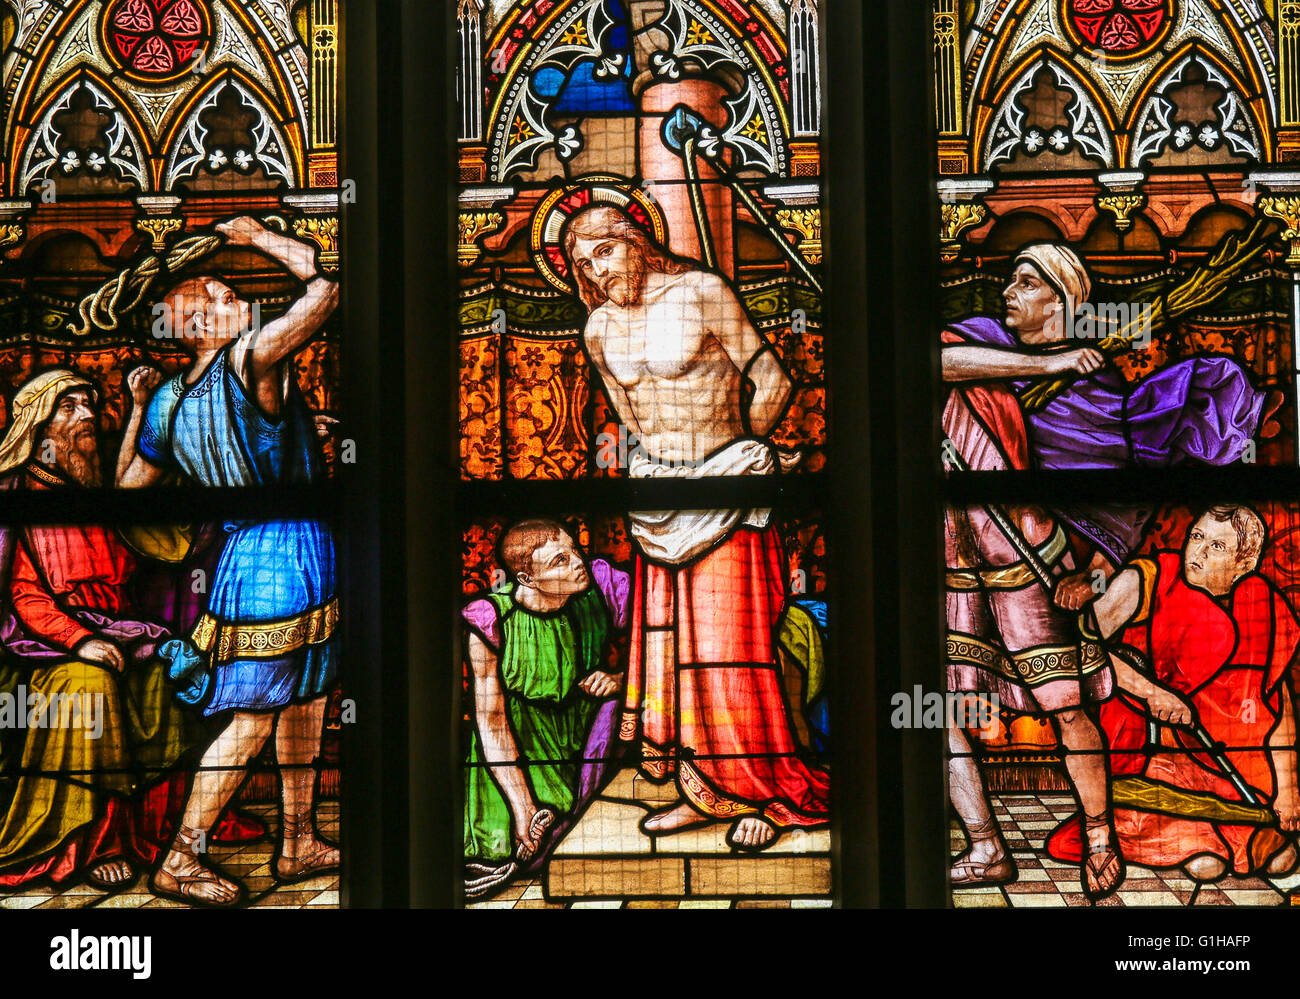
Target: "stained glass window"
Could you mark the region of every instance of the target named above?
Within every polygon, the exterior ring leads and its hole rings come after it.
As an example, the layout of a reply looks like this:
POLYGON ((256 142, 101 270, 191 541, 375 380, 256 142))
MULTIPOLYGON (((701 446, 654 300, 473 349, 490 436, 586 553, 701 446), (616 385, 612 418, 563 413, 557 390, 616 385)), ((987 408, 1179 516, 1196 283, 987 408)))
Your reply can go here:
POLYGON ((822 650, 834 613, 820 564, 826 550, 816 510, 771 502, 777 476, 818 476, 826 466, 827 424, 822 318, 820 4, 766 0, 459 0, 460 443, 462 491, 475 520, 464 527, 465 900, 468 904, 507 907, 612 905, 821 905, 830 903, 828 679, 822 650), (548 487, 579 480, 592 486, 591 509, 557 510, 548 487), (635 480, 656 480, 664 505, 636 513, 635 480), (725 480, 730 507, 706 506, 712 488, 725 480))
POLYGON ((3 72, 0 172, 0 400, 6 524, 0 546, 3 688, 0 692, 0 906, 337 905, 341 614, 326 483, 350 457, 339 429, 339 209, 351 196, 338 171, 339 4, 334 0, 291 4, 273 0, 35 0, 0 7, 3 72), (63 699, 92 726, 21 725, 22 707, 63 699), (111 522, 87 515, 86 490, 113 487, 111 522), (163 496, 178 505, 193 521, 154 527, 163 496))
POLYGON ((963 492, 944 512, 948 721, 953 901, 957 906, 1284 904, 1296 862, 1294 577, 1289 554, 1295 507, 1257 485, 1268 468, 1296 464, 1296 118, 1291 4, 1216 5, 1195 0, 1038 0, 1023 4, 938 1, 934 5, 938 195, 940 202, 944 467, 963 492))

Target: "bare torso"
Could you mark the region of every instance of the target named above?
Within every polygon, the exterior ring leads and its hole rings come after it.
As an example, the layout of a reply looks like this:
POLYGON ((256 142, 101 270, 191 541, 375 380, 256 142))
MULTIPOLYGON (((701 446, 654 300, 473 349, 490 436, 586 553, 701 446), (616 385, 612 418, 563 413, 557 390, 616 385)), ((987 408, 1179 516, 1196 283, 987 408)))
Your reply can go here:
POLYGON ((747 325, 731 292, 715 275, 691 270, 680 274, 648 273, 640 302, 622 308, 609 301, 594 312, 586 330, 586 342, 603 377, 622 391, 611 392, 620 419, 636 434, 650 457, 665 463, 697 462, 745 433, 741 410, 742 371, 722 343, 741 341, 747 325))

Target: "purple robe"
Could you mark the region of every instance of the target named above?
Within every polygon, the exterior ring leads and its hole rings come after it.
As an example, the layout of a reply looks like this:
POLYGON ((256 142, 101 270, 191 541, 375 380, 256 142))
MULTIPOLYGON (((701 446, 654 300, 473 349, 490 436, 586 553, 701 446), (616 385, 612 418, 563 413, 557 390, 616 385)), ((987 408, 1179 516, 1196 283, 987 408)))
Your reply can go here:
MULTIPOLYGON (((1188 460, 1222 466, 1240 460, 1248 442, 1257 434, 1267 393, 1254 387, 1240 364, 1228 357, 1197 357, 1170 364, 1133 386, 1112 365, 1077 379, 1038 413, 1025 413, 1031 460, 1036 468, 1068 470, 1084 469, 1165 468, 1188 460)), ((1057 511, 1104 552, 1114 565, 1122 564, 1137 544, 1150 511, 1129 508, 1092 506, 1085 509, 1064 509, 1057 511)), ((949 327, 970 343, 1019 351, 1027 349, 998 319, 978 316, 949 327)), ((1034 380, 1022 378, 1009 383, 1018 395, 1034 380)))

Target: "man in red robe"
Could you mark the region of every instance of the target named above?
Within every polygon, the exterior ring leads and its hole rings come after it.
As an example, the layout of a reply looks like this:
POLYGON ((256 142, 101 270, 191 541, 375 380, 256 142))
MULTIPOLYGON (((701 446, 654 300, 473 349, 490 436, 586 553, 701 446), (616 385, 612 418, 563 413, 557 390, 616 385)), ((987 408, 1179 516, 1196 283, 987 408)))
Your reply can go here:
MULTIPOLYGON (((172 769, 192 740, 190 725, 168 682, 167 671, 154 652, 170 636, 165 626, 138 619, 125 590, 135 568, 135 557, 115 532, 97 525, 0 529, 0 589, 9 599, 0 604, 0 642, 15 667, 5 676, 9 705, 51 706, 21 718, 21 741, 5 748, 22 762, 7 808, 0 812, 0 887, 15 888, 43 878, 59 883, 79 875, 103 890, 118 889, 134 879, 134 863, 152 864, 169 838, 185 794, 186 776, 172 769), (68 705, 57 716, 53 705, 68 705)), ((70 372, 55 370, 38 376, 17 392, 9 431, 0 447, 0 488, 40 491, 101 486, 95 390, 90 383, 70 372)), ((215 840, 247 841, 263 834, 261 824, 234 816, 225 822, 215 840)), ((149 390, 141 376, 132 376, 131 389, 137 393, 149 390)))
MULTIPOLYGON (((641 829, 652 837, 711 822, 731 822, 727 840, 736 850, 766 849, 785 828, 825 825, 829 817, 829 776, 799 759, 774 638, 785 595, 786 567, 771 509, 631 512, 629 530, 638 547, 623 740, 641 739, 644 772, 657 781, 675 777, 682 801, 643 819, 641 829)), ((769 342, 756 331, 727 280, 659 247, 623 209, 596 203, 572 215, 561 237, 580 297, 590 312, 583 343, 628 436, 635 441, 628 468, 630 477, 768 476, 792 469, 800 457, 772 446, 770 437, 789 401, 793 384, 769 342)))
MULTIPOLYGON (((1117 793, 1116 826, 1124 858, 1156 869, 1181 865, 1197 881, 1217 880, 1226 873, 1284 875, 1296 865, 1296 848, 1283 833, 1300 830, 1292 666, 1300 640, 1300 624, 1286 599, 1257 569, 1266 533, 1261 517, 1248 506, 1213 506, 1189 529, 1183 552, 1165 552, 1130 562, 1086 612, 1084 626, 1123 643, 1112 659, 1121 694, 1101 709, 1112 777, 1131 782, 1133 777, 1190 794, 1162 796, 1159 812, 1135 807, 1142 802, 1117 793), (1189 729, 1197 723, 1222 747, 1229 762, 1251 791, 1251 802, 1189 729), (1228 822, 1241 803, 1264 804, 1276 815, 1276 824, 1228 822), (1158 728, 1158 742, 1149 739, 1150 727, 1158 728)), ((1078 819, 1069 819, 1048 840, 1049 853, 1060 860, 1078 859, 1078 819)))

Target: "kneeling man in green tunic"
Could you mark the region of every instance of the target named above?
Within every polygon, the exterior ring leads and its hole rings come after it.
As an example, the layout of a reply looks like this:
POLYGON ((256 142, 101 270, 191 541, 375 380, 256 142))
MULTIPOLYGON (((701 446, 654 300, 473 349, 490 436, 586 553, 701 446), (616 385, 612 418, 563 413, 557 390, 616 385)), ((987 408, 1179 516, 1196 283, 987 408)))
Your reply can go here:
POLYGON ((520 875, 537 871, 553 846, 600 787, 616 740, 615 718, 625 673, 612 665, 611 633, 626 626, 630 576, 600 559, 587 563, 562 525, 550 520, 527 520, 506 530, 498 554, 513 580, 467 605, 463 612, 472 675, 474 711, 467 756, 464 832, 466 898, 482 898, 520 875))

